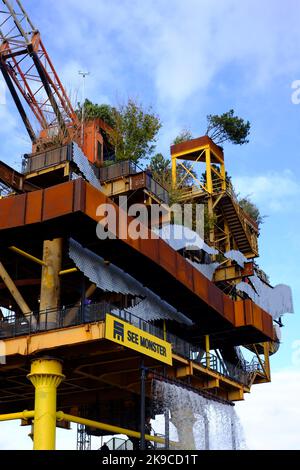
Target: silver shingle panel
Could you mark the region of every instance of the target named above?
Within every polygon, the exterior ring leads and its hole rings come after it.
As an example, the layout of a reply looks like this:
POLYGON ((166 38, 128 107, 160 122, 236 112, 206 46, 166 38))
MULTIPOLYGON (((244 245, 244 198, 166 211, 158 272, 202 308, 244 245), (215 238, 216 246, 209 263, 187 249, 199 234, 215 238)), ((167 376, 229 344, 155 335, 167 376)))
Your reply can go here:
POLYGON ((77 267, 91 282, 95 284, 101 289, 108 292, 116 292, 124 295, 129 294, 140 297, 140 303, 134 307, 125 309, 145 320, 162 319, 174 320, 191 326, 194 323, 184 315, 162 299, 127 273, 113 264, 106 264, 103 258, 83 247, 73 239, 70 239, 69 246, 69 255, 77 267))
POLYGON ((69 248, 69 255, 79 270, 92 282, 104 291, 121 293, 125 295, 128 294, 143 296, 143 291, 138 282, 132 277, 113 264, 106 264, 103 258, 102 258, 91 251, 83 247, 77 242, 71 238, 69 248))
POLYGON ((99 180, 96 175, 93 167, 78 145, 77 143, 73 142, 72 145, 72 159, 86 180, 95 187, 100 190, 101 190, 101 185, 99 180))
POLYGON ((166 224, 160 229, 156 231, 157 234, 165 241, 175 250, 178 251, 184 248, 191 250, 204 250, 208 254, 212 255, 216 255, 220 252, 206 244, 202 238, 196 232, 185 226, 176 224, 172 225, 170 224, 166 224))
POLYGON ((248 260, 240 251, 236 250, 231 250, 227 252, 223 255, 228 259, 230 259, 236 261, 236 262, 240 267, 244 268, 244 264, 249 261, 248 260))
POLYGON ((274 319, 278 319, 282 315, 286 313, 294 313, 292 294, 291 288, 289 286, 281 284, 274 287, 271 287, 266 284, 255 274, 249 278, 253 285, 254 289, 248 284, 243 281, 236 285, 236 288, 241 291, 246 293, 254 302, 270 314, 274 319))
POLYGON ((220 263, 216 262, 208 264, 202 264, 195 262, 192 261, 188 259, 186 260, 191 264, 208 279, 212 281, 214 274, 217 268, 219 267, 220 263))

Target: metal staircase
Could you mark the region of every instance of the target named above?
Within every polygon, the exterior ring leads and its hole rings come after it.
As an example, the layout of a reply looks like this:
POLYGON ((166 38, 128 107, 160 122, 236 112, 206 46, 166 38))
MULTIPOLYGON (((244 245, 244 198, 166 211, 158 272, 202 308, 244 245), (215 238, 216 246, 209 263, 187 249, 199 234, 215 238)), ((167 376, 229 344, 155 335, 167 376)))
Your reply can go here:
POLYGON ((249 232, 250 228, 248 229, 245 222, 245 214, 241 214, 242 210, 229 194, 225 192, 219 203, 225 218, 228 224, 231 233, 237 245, 238 250, 242 252, 246 256, 252 256, 254 257, 258 255, 257 248, 251 239, 249 232))
POLYGON ((125 439, 117 437, 114 437, 107 441, 106 444, 111 451, 131 450, 133 450, 133 445, 130 439, 125 439))

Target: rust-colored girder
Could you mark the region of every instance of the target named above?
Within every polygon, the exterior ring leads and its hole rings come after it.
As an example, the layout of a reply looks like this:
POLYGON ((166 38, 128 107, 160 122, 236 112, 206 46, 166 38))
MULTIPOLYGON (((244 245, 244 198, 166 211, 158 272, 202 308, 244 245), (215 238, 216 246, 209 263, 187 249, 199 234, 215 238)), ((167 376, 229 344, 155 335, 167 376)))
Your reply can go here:
MULTIPOLYGON (((152 239, 149 233, 149 239, 134 240, 129 236, 121 242, 135 253, 146 258, 170 276, 175 288, 177 282, 206 305, 207 312, 199 311, 198 320, 202 316, 215 314, 228 323, 228 328, 241 327, 252 327, 261 339, 255 342, 274 340, 273 334, 272 317, 266 312, 250 300, 242 301, 234 301, 220 290, 197 270, 182 256, 174 250, 162 239, 152 239)), ((50 221, 55 225, 56 236, 60 236, 58 231, 69 230, 69 223, 64 224, 56 222, 58 218, 68 217, 68 221, 77 214, 84 216, 87 224, 100 222, 100 218, 96 215, 98 206, 102 204, 114 204, 103 193, 81 179, 65 183, 45 189, 0 200, 0 240, 9 229, 29 228, 36 224, 40 225, 39 233, 45 223, 48 228, 50 221)), ((117 216, 122 209, 114 205, 117 216)), ((120 227, 117 225, 117 240, 120 235, 120 227)))

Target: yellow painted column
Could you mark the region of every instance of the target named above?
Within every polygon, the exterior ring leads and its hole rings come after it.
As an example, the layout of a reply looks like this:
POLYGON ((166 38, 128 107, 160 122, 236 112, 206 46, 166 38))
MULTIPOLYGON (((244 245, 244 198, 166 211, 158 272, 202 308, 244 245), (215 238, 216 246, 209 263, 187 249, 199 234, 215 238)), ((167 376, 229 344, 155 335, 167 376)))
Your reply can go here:
POLYGON ((213 245, 214 245, 215 239, 215 232, 214 221, 214 217, 213 200, 211 195, 208 199, 207 204, 208 214, 209 232, 209 236, 210 244, 213 245))
POLYGON ((222 190, 225 191, 227 187, 226 179, 226 175, 225 164, 223 163, 221 163, 221 167, 222 183, 222 190))
POLYGON ((229 251, 231 249, 230 242, 230 230, 228 224, 226 220, 224 220, 224 231, 226 236, 225 245, 225 252, 229 251))
MULTIPOLYGON (((40 299, 40 311, 43 312, 47 310, 55 310, 47 315, 47 316, 47 323, 56 323, 56 310, 58 309, 60 297, 60 276, 62 261, 62 239, 56 239, 52 240, 44 240, 43 257, 43 261, 45 264, 42 269, 42 277, 40 299)), ((46 319, 42 315, 41 320, 42 324, 46 319)))
POLYGON ((175 189, 176 189, 177 185, 177 161, 176 157, 172 157, 172 188, 175 189))
POLYGON ((205 335, 205 341, 206 357, 206 364, 207 368, 210 368, 210 340, 209 335, 205 335))
POLYGON ((58 360, 50 358, 41 358, 33 361, 31 365, 31 373, 26 377, 31 381, 35 388, 34 426, 34 450, 55 450, 56 438, 56 406, 57 388, 64 378, 62 371, 62 363, 58 360))
POLYGON ((212 171, 211 168, 211 155, 210 150, 209 148, 205 150, 206 168, 206 186, 207 190, 211 195, 213 192, 212 171))
POLYGON ((269 342, 265 342, 264 344, 263 342, 264 354, 264 361, 266 373, 269 380, 271 380, 270 360, 270 344, 269 342))

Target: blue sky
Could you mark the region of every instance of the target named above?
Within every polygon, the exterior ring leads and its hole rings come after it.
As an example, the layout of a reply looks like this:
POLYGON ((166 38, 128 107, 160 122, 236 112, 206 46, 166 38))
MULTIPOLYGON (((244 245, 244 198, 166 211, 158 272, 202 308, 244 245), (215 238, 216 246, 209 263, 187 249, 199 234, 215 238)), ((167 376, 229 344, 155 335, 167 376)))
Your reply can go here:
MULTIPOLYGON (((275 379, 273 384, 255 387, 248 405, 244 403, 245 428, 251 445, 255 446, 251 429, 247 430, 247 418, 259 403, 254 401, 256 393, 263 410, 267 406, 281 406, 276 398, 288 375, 289 383, 299 387, 300 349, 299 280, 300 186, 299 166, 300 140, 300 106, 292 103, 292 81, 300 79, 299 28, 300 3, 296 0, 264 0, 174 0, 112 1, 96 0, 65 0, 61 2, 24 0, 24 4, 41 33, 45 45, 64 83, 74 102, 81 97, 81 80, 78 74, 79 69, 91 72, 86 82, 86 95, 95 102, 117 104, 133 96, 160 114, 163 124, 156 149, 168 156, 170 143, 182 128, 189 128, 196 137, 205 131, 206 115, 210 113, 222 113, 232 108, 242 117, 250 120, 252 127, 249 145, 242 147, 225 145, 225 155, 227 168, 238 191, 243 195, 250 195, 267 217, 261 231, 259 264, 270 276, 272 282, 290 284, 293 290, 295 314, 285 316, 281 350, 271 361, 275 379), (260 388, 268 392, 256 392, 260 388)), ((20 161, 20 155, 28 150, 29 142, 13 104, 7 95, 7 106, 0 105, 0 129, 1 159, 17 165, 20 161)), ((295 398, 294 409, 286 411, 286 420, 293 430, 293 417, 299 408, 295 398)), ((269 445, 277 445, 275 437, 269 445)))

